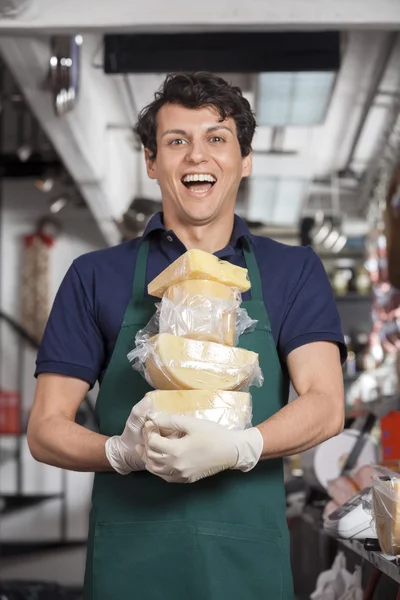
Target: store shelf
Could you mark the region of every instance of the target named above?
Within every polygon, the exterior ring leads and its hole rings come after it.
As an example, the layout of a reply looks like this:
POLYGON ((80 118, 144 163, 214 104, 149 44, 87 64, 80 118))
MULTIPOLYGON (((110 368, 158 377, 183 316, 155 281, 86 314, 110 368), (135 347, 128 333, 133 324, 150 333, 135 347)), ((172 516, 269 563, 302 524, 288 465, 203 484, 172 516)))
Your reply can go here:
POLYGON ((372 294, 360 294, 356 292, 349 292, 346 294, 335 294, 335 298, 336 302, 364 302, 371 303, 373 299, 373 298, 372 294))
POLYGON ((335 253, 327 251, 319 251, 318 254, 321 260, 326 261, 332 261, 336 262, 343 259, 350 259, 356 261, 360 261, 365 262, 365 257, 366 253, 364 248, 350 249, 346 248, 339 253, 335 253))
POLYGON ((376 551, 369 551, 365 549, 363 544, 356 540, 347 540, 337 539, 338 543, 350 549, 358 555, 372 564, 383 573, 395 581, 400 584, 400 563, 398 558, 392 557, 376 551))
POLYGON ((378 418, 382 418, 392 411, 396 410, 400 410, 400 398, 399 394, 394 396, 388 396, 382 397, 374 401, 366 403, 360 403, 355 406, 346 407, 346 418, 355 418, 367 414, 374 414, 378 418))
POLYGON ((0 514, 4 516, 6 514, 33 507, 44 502, 56 499, 63 499, 63 495, 60 493, 55 494, 0 494, 0 514))
POLYGON ((338 538, 328 531, 323 528, 321 515, 323 511, 307 507, 302 514, 302 520, 314 529, 319 531, 323 534, 337 541, 337 543, 348 548, 365 560, 371 563, 383 573, 398 583, 400 583, 400 563, 399 558, 389 556, 377 551, 367 551, 361 541, 353 540, 346 540, 338 538))

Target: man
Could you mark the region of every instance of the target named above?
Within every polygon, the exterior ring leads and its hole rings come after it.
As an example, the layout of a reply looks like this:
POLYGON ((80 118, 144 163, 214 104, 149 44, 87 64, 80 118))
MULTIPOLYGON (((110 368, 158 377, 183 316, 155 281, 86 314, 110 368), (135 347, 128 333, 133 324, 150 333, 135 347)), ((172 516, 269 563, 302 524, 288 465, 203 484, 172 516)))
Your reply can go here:
POLYGON ((164 211, 151 219, 142 238, 80 257, 72 264, 57 295, 37 359, 37 389, 28 432, 29 449, 37 460, 68 469, 95 472, 85 584, 86 600, 155 600, 161 598, 203 600, 293 599, 282 465, 282 457, 298 453, 341 432, 344 408, 341 362, 346 354, 340 323, 329 284, 321 262, 311 248, 285 246, 271 240, 251 235, 244 221, 233 214, 240 180, 252 173, 251 145, 255 127, 254 117, 240 90, 209 73, 170 75, 152 103, 140 114, 137 130, 144 145, 148 176, 159 181, 164 211), (147 283, 189 248, 199 248, 248 269, 252 288, 242 296, 250 317, 258 321, 255 331, 241 335, 240 346, 258 352, 265 381, 262 388, 252 389, 253 428, 235 433, 213 423, 184 417, 146 421, 147 404, 142 399, 151 386, 130 365, 126 356, 133 347, 135 335, 155 313, 154 300, 146 296, 147 283), (96 409, 100 434, 86 430, 74 422, 76 411, 88 390, 98 379, 101 385, 96 409), (300 397, 287 405, 289 376, 300 397), (161 437, 160 428, 183 432, 184 436, 161 437))

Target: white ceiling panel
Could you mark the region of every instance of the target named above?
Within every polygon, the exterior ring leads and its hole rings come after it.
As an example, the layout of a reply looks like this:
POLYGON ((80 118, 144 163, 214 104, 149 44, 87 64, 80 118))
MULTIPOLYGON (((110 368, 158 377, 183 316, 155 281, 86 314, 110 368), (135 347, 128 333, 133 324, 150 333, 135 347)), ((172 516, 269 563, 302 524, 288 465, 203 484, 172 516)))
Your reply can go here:
POLYGON ((127 78, 136 107, 139 112, 153 100, 155 93, 160 87, 165 79, 166 74, 159 74, 148 73, 144 74, 131 74, 127 76, 127 78))
POLYGON ((283 150, 288 151, 295 151, 299 152, 306 151, 309 146, 312 139, 312 129, 307 127, 289 127, 284 130, 283 150))
POLYGON ((307 181, 299 178, 284 179, 263 177, 251 177, 249 184, 248 212, 247 216, 251 220, 277 225, 290 225, 298 223, 307 187, 307 181))
POLYGON ((0 30, 11 32, 17 30, 47 32, 51 34, 61 31, 91 30, 116 31, 161 31, 165 32, 203 30, 211 31, 230 30, 300 30, 343 29, 353 27, 362 29, 371 28, 400 29, 400 3, 396 0, 324 0, 281 0, 277 2, 268 2, 264 0, 204 0, 200 2, 154 0, 150 2, 128 2, 124 0, 70 0, 66 1, 44 0, 35 0, 19 19, 5 19, 0 22, 0 30))
POLYGON ((308 72, 278 73, 261 73, 258 79, 257 117, 260 124, 275 126, 298 126, 317 125, 324 121, 325 116, 331 95, 335 72, 308 72))
POLYGON ((258 126, 253 140, 253 150, 258 151, 267 151, 270 149, 272 140, 272 131, 273 131, 271 127, 262 126, 258 126))

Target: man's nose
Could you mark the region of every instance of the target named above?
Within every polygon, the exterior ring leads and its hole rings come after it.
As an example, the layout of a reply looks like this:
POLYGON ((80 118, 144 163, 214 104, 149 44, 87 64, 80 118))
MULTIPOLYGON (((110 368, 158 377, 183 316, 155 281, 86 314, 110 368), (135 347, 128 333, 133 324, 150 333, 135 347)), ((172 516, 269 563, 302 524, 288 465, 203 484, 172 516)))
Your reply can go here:
POLYGON ((207 160, 207 150, 204 143, 201 141, 192 141, 192 143, 188 145, 186 156, 186 161, 193 163, 198 164, 207 160))

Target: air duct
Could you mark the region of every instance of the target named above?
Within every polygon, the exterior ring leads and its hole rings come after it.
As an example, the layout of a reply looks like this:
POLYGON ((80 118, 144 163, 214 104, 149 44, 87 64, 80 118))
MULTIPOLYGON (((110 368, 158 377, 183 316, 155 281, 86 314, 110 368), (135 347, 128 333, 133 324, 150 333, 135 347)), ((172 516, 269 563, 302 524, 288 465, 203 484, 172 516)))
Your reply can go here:
POLYGON ((10 19, 18 17, 24 10, 26 10, 31 3, 31 0, 0 0, 0 19, 8 18, 10 19))

